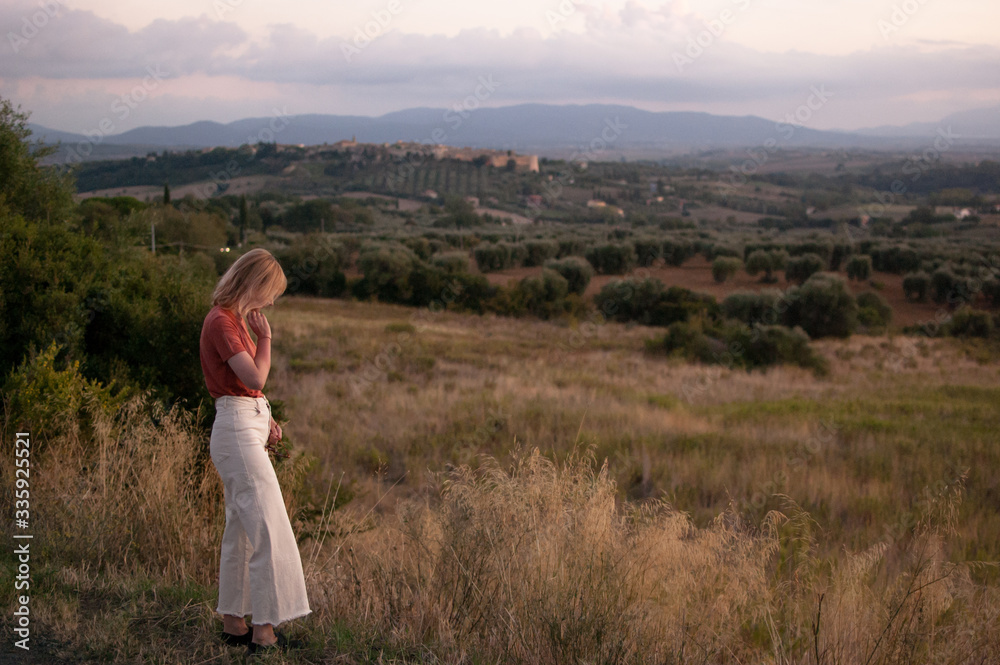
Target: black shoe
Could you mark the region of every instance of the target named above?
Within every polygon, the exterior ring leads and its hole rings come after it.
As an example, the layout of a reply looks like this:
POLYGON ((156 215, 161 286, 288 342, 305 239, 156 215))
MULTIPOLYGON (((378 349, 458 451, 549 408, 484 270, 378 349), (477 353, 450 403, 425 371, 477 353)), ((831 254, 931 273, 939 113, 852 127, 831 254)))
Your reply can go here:
POLYGON ((224 631, 221 634, 221 638, 223 642, 230 646, 242 646, 251 644, 253 633, 252 629, 248 628, 247 632, 242 635, 231 634, 224 631))
POLYGON ((275 635, 277 639, 275 643, 267 645, 263 645, 250 641, 248 645, 249 655, 272 653, 280 651, 286 651, 291 648, 300 648, 302 644, 297 640, 288 640, 284 633, 275 631, 275 635))

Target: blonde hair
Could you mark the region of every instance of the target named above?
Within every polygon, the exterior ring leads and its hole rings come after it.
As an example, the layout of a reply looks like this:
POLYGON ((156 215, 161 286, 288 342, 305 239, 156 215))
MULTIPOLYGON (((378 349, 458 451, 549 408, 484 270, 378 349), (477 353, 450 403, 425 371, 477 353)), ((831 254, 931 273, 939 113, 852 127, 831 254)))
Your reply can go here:
POLYGON ((238 258, 219 280, 212 295, 212 305, 234 310, 241 316, 245 314, 254 306, 278 297, 284 292, 287 286, 287 281, 281 266, 272 254, 263 248, 254 248, 238 258))

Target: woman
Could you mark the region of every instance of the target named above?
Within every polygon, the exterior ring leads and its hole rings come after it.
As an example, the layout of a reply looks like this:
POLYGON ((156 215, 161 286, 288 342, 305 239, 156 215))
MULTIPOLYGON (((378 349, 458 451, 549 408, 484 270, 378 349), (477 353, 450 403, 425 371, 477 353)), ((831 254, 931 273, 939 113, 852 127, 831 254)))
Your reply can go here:
POLYGON ((271 417, 270 406, 262 391, 270 369, 271 329, 260 308, 270 306, 286 289, 286 278, 276 259, 268 251, 257 247, 240 257, 220 279, 213 294, 212 308, 205 319, 200 340, 200 358, 208 390, 215 399, 216 413, 210 440, 210 456, 224 484, 226 523, 221 549, 218 612, 223 615, 223 641, 233 645, 247 644, 251 654, 265 648, 278 649, 289 645, 284 635, 274 632, 273 626, 310 613, 299 552, 267 449, 282 438, 280 428, 271 417), (255 345, 243 322, 244 314, 258 341, 255 345), (252 613, 253 630, 248 629, 244 617, 252 613))

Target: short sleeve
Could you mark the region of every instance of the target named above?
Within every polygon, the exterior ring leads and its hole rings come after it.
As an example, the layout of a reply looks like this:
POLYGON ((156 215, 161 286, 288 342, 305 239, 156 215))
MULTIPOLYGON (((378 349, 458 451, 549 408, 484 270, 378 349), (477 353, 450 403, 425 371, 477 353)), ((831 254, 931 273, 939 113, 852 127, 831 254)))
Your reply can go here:
POLYGON ((237 324, 227 316, 218 316, 212 324, 210 339, 220 359, 225 363, 232 357, 242 351, 249 352, 244 343, 237 324))

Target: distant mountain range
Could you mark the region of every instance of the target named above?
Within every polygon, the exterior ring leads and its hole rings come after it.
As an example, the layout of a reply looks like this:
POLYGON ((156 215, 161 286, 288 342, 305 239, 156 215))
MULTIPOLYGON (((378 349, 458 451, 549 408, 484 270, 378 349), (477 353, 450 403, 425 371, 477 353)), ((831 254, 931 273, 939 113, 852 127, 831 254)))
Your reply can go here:
POLYGON ((957 113, 937 123, 920 123, 897 127, 878 127, 852 132, 822 131, 779 123, 754 116, 722 116, 696 112, 651 112, 621 105, 523 105, 462 111, 417 107, 376 117, 325 115, 318 114, 245 119, 225 124, 207 121, 174 127, 142 127, 109 136, 73 134, 32 124, 34 135, 48 143, 63 142, 62 151, 93 152, 93 157, 138 154, 144 149, 152 150, 236 146, 257 141, 314 145, 354 138, 362 143, 390 143, 406 141, 509 150, 555 156, 592 153, 597 160, 603 154, 631 151, 675 153, 741 147, 911 149, 927 145, 940 130, 950 127, 963 144, 1000 147, 1000 107, 957 113))

